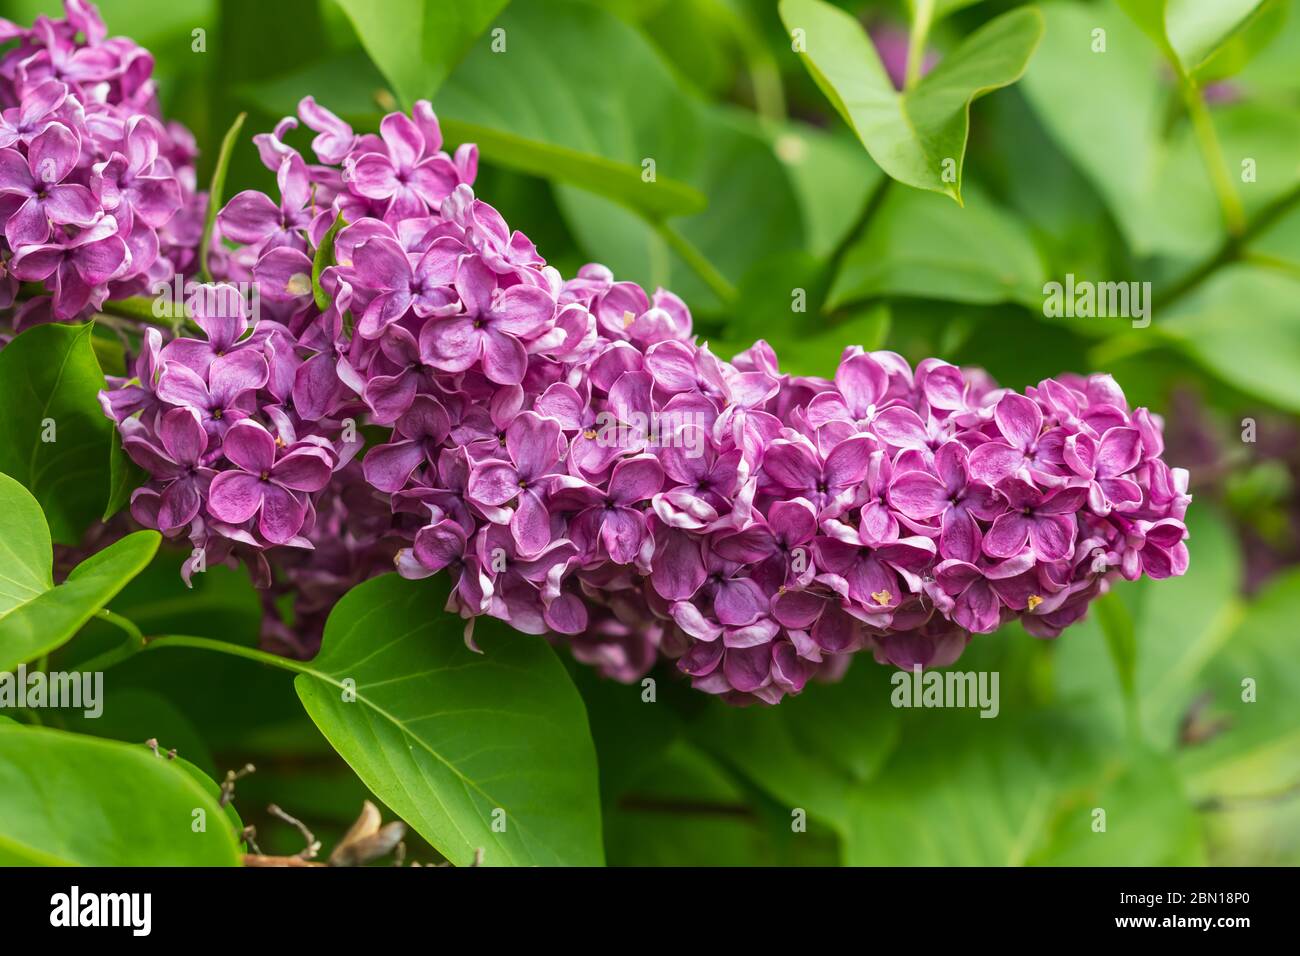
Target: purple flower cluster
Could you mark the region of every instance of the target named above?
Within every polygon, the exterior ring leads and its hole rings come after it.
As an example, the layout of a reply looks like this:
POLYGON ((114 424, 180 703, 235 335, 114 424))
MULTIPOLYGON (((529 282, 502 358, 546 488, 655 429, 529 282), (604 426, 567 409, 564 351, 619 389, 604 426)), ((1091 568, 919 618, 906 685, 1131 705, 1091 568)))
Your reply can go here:
MULTIPOLYGON (((1129 405, 1111 377, 1050 379, 1022 394, 996 387, 984 374, 928 359, 914 369, 897 353, 847 348, 833 380, 785 375, 763 341, 728 363, 694 338, 686 305, 664 289, 652 295, 592 264, 567 281, 471 189, 477 158, 472 146, 448 155, 430 105, 384 118, 378 135, 359 135, 309 98, 256 145, 280 185, 278 200, 253 191, 235 196, 217 218, 225 247, 212 264, 225 283, 201 288, 192 312, 201 334, 171 339, 151 331, 131 379, 103 396, 131 455, 152 476, 131 503, 137 521, 190 540, 209 561, 240 554, 252 560, 260 582, 298 591, 302 621, 319 621, 339 592, 394 560, 403 576, 451 575, 449 607, 469 621, 490 614, 522 631, 564 636, 576 656, 625 681, 666 656, 702 691, 772 704, 816 676, 834 676, 858 649, 899 666, 950 664, 971 638, 1018 617, 1032 634, 1056 636, 1116 577, 1181 575, 1186 567, 1187 473, 1165 466, 1159 419, 1129 405), (315 251, 338 218, 333 262, 319 277, 330 306, 318 308, 311 277, 315 251), (299 120, 314 132, 312 163, 285 141, 299 120), (252 283, 264 314, 254 323, 238 283, 252 283), (378 429, 363 456, 358 428, 378 429)), ((307 654, 300 628, 275 627, 273 640, 307 654)))
POLYGON ((0 19, 0 42, 13 44, 0 58, 0 219, 4 224, 0 250, 0 307, 13 307, 22 282, 41 283, 44 294, 24 298, 14 323, 17 329, 51 320, 68 320, 92 314, 108 299, 137 295, 191 267, 201 233, 204 198, 195 192, 193 137, 180 124, 163 124, 157 108, 150 53, 126 38, 109 38, 95 7, 84 0, 65 0, 66 17, 60 21, 40 16, 29 30, 0 19))

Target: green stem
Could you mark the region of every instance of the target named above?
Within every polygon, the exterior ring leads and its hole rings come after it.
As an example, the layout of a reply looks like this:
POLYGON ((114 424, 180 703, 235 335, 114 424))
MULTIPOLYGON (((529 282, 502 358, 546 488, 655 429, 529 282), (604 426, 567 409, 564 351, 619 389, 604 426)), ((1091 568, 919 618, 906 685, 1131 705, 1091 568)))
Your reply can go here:
POLYGON ((224 641, 185 635, 167 635, 150 638, 144 643, 143 649, 150 651, 158 648, 181 647, 209 650, 250 660, 296 673, 314 674, 318 673, 304 663, 256 649, 224 641))
POLYGON ((198 258, 201 277, 204 282, 212 282, 212 277, 208 262, 208 257, 217 215, 223 202, 225 181, 232 154, 247 113, 240 112, 223 138, 210 185, 204 229, 201 239, 198 258))
POLYGON ((1196 138, 1219 202, 1228 233, 1232 236, 1240 236, 1246 228, 1245 212, 1228 167, 1206 103, 1199 84, 1191 77, 1183 76, 1181 82, 1184 98, 1193 126, 1196 138))
POLYGON ((1243 257, 1247 245, 1288 213, 1300 202, 1300 185, 1271 202, 1254 217, 1239 236, 1229 236, 1215 253, 1190 271, 1170 288, 1156 297, 1153 307, 1163 309, 1192 291, 1204 282, 1220 268, 1243 257))
POLYGON ((141 296, 105 301, 99 311, 106 315, 132 319, 171 329, 174 324, 172 319, 157 316, 154 312, 155 301, 141 296))
POLYGON ((784 91, 779 67, 766 42, 748 19, 724 0, 712 0, 710 5, 715 15, 725 21, 740 50, 753 92, 755 110, 762 121, 778 125, 784 123, 788 117, 784 91))
POLYGON ((655 224, 656 232, 666 243, 697 275, 725 305, 733 305, 737 297, 737 290, 717 269, 690 241, 667 222, 660 221, 655 224))
POLYGON ((130 620, 107 609, 102 609, 94 616, 124 631, 125 638, 119 645, 89 659, 79 665, 78 669, 84 671, 103 671, 133 656, 145 647, 145 638, 139 628, 130 620))
POLYGON ((909 39, 904 89, 912 90, 921 78, 921 71, 924 60, 926 43, 933 20, 934 8, 934 0, 915 0, 909 39))
POLYGON ((1242 255, 1242 261, 1286 274, 1296 278, 1300 278, 1300 262, 1283 257, 1264 253, 1248 251, 1242 255))

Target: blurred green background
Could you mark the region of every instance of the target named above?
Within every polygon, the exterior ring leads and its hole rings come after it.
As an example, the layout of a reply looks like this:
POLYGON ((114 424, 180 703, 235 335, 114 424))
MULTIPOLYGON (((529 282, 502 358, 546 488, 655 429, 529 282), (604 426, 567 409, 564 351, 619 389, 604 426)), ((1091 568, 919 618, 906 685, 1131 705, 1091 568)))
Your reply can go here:
MULTIPOLYGON (((887 181, 803 68, 772 0, 527 0, 443 4, 413 0, 105 0, 100 6, 112 35, 127 34, 154 52, 163 113, 195 131, 205 183, 221 137, 238 111, 250 112, 225 190, 274 186, 247 137, 271 127, 308 93, 364 131, 409 94, 430 95, 451 147, 469 138, 483 145, 477 190, 567 275, 589 260, 687 299, 701 334, 729 353, 766 337, 792 372, 829 375, 847 343, 986 367, 1000 383, 1019 389, 1062 371, 1111 371, 1131 400, 1165 415, 1170 463, 1192 471, 1191 570, 1183 580, 1118 585, 1087 620, 1050 643, 1013 628, 976 639, 957 667, 1001 672, 1001 716, 890 708, 887 670, 858 659, 843 684, 816 687, 770 711, 724 709, 659 671, 657 705, 574 664, 600 754, 607 858, 611 864, 937 863, 1300 864, 1300 571, 1295 570, 1300 383, 1300 1, 1260 3, 1204 84, 1208 113, 1246 215, 1246 229, 1230 236, 1175 78, 1156 46, 1111 2, 1041 3, 1047 30, 1023 80, 974 103, 963 175, 964 204, 887 181), (1150 281, 1156 290, 1152 326, 1135 330, 1123 319, 1046 319, 1041 286, 1069 274, 1096 281, 1150 281), (646 161, 704 208, 662 220, 627 203, 618 177, 646 161), (1106 29, 1108 69, 1098 74, 1088 37, 1106 29), (806 290, 807 311, 791 311, 793 289, 806 290), (1091 828, 1096 807, 1108 811, 1105 834, 1091 828), (1252 158, 1253 182, 1235 175, 1252 158)), ((212 774, 253 761, 260 769, 238 788, 241 813, 260 827, 265 850, 297 851, 299 836, 257 811, 272 800, 311 824, 327 843, 355 817, 366 791, 303 715, 286 677, 244 662, 185 653, 133 660, 114 671, 107 722, 46 721, 130 741, 154 736, 212 774)), ((255 643, 261 607, 243 575, 214 569, 191 595, 161 560, 114 605, 149 634, 175 630, 255 643)), ((1020 3, 943 2, 927 46, 939 58, 979 25, 1020 3)), ((840 2, 867 27, 887 60, 907 43, 908 4, 840 2)), ((57 3, 2 0, 0 15, 25 23, 57 3)))

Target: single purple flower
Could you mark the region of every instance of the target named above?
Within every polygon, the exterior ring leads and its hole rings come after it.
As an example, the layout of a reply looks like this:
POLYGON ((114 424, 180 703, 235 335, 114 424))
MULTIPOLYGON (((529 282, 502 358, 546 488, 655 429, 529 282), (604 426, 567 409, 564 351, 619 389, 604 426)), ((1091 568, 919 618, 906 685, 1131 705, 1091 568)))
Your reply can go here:
POLYGON ((1074 547, 1077 531, 1076 514, 1086 500, 1087 492, 1080 488, 1067 488, 1054 491, 1042 491, 1022 478, 1014 476, 1004 479, 996 489, 1007 501, 1008 509, 995 520, 983 540, 983 552, 993 558, 1010 558, 1021 552, 1029 544, 1038 560, 1046 562, 1058 561, 1070 556, 1074 547))
POLYGON ((75 168, 81 149, 80 139, 71 129, 59 123, 52 123, 30 141, 26 158, 13 148, 0 149, 0 214, 6 218, 4 233, 12 249, 49 241, 51 223, 85 228, 93 225, 102 210, 91 192, 85 186, 63 182, 75 168))
POLYGON ((509 524, 522 553, 536 555, 551 542, 551 523, 546 498, 554 482, 553 477, 563 452, 564 444, 559 423, 530 412, 521 412, 506 430, 505 452, 510 460, 490 460, 477 463, 471 472, 467 491, 471 500, 491 506, 503 506, 513 500, 518 500, 509 524))
POLYGON ((420 354, 427 363, 448 372, 465 371, 481 360, 484 373, 490 380, 499 384, 516 384, 523 380, 527 364, 527 353, 521 341, 540 332, 554 315, 555 303, 550 294, 541 288, 523 285, 499 288, 496 276, 478 256, 468 256, 462 259, 455 278, 455 288, 468 314, 451 318, 430 318, 420 332, 420 354))
POLYGON ((130 436, 123 440, 123 449, 156 480, 165 483, 158 509, 158 529, 166 533, 188 525, 198 514, 215 472, 203 463, 208 447, 208 436, 196 412, 189 408, 178 407, 170 410, 161 419, 158 432, 162 450, 141 436, 130 436))
POLYGON ((220 521, 240 525, 259 515, 258 530, 265 539, 274 544, 286 544, 300 532, 308 507, 302 493, 319 491, 328 482, 333 466, 331 455, 315 443, 290 446, 277 456, 277 442, 265 428, 250 420, 242 420, 231 426, 224 436, 223 453, 237 469, 221 472, 212 479, 208 504, 209 512, 220 521))

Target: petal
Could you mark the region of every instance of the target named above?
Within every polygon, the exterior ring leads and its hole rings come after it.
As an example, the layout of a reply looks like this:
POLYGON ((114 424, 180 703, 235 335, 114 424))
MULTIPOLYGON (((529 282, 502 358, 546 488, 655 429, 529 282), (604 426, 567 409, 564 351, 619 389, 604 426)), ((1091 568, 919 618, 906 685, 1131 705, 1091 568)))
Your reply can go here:
POLYGON ((400 169, 411 169, 424 152, 425 145, 423 136, 413 120, 403 113, 388 113, 380 123, 380 134, 388 150, 393 163, 400 169))
POLYGON ((1130 471, 1137 466, 1142 450, 1142 439, 1138 429, 1129 427, 1112 427, 1102 435, 1097 449, 1095 466, 1098 477, 1111 478, 1120 476, 1130 471))
POLYGON ((629 508, 619 507, 606 512, 601 528, 601 540, 611 560, 617 564, 630 564, 636 559, 646 532, 644 515, 629 508))
POLYGON ((168 531, 186 526, 195 518, 199 511, 203 500, 196 482, 189 478, 183 478, 172 482, 162 493, 158 517, 159 530, 168 531))
MULTIPOLYGON (((1056 561, 1069 557, 1073 551, 1076 536, 1077 524, 1073 518, 1062 515, 1041 515, 1029 522, 1030 538, 1036 555, 1043 561, 1056 561)), ((997 531, 997 523, 995 521, 990 537, 997 531)), ((1007 553, 993 556, 1008 557, 1007 553)))
POLYGON ((283 544, 298 534, 302 527, 307 511, 306 501, 288 490, 275 483, 266 483, 258 528, 260 532, 267 540, 277 544, 283 544))
POLYGON ((500 461, 488 461, 477 464, 471 472, 467 488, 467 494, 472 501, 492 506, 500 506, 506 504, 520 493, 520 478, 512 464, 500 461))
POLYGON ((614 469, 609 482, 609 496, 621 506, 631 505, 649 499, 661 489, 664 481, 664 472, 660 463, 654 456, 647 455, 629 458, 619 462, 614 469))
POLYGON ((832 492, 858 484, 866 477, 871 458, 873 443, 868 435, 858 435, 840 442, 830 452, 827 456, 823 471, 826 484, 832 492))
POLYGON ((529 337, 543 328, 554 317, 555 303, 549 291, 532 286, 515 285, 502 292, 492 308, 490 323, 493 329, 523 337, 529 337))
POLYGON ((522 343, 512 335, 489 329, 483 339, 483 370, 488 379, 499 384, 512 385, 522 382, 527 368, 527 353, 522 343))
POLYGON ((869 354, 859 354, 840 364, 835 376, 835 383, 853 417, 861 417, 870 406, 878 402, 887 390, 888 378, 885 369, 869 354))
POLYGON ((928 449, 928 437, 925 425, 917 414, 909 408, 897 406, 885 410, 873 420, 872 426, 877 435, 889 445, 896 448, 913 448, 923 450, 928 449))
POLYGON ((245 244, 257 243, 279 229, 281 222, 281 211, 268 196, 258 190, 246 190, 233 197, 219 213, 218 218, 223 236, 245 244))
POLYGON ((409 409, 417 391, 418 376, 403 372, 392 376, 375 376, 366 384, 363 397, 372 410, 376 424, 392 424, 409 409))
POLYGON ((994 412, 994 418, 1002 434, 1009 444, 1021 450, 1025 450, 1035 443, 1039 436, 1043 423, 1042 412, 1036 402, 1022 395, 1013 392, 1009 392, 999 400, 994 412))
POLYGON ((381 492, 393 493, 403 488, 413 472, 425 459, 423 450, 418 443, 411 441, 402 441, 378 446, 366 453, 362 463, 365 480, 381 492))
POLYGON ((1025 464, 1026 460, 1021 450, 994 440, 980 445, 970 453, 968 464, 971 475, 978 480, 991 485, 996 485, 1006 478, 1017 474, 1025 464))
POLYGON ((60 123, 52 123, 30 140, 28 147, 28 162, 33 178, 47 187, 63 181, 76 165, 81 151, 80 137, 70 129, 60 123))
POLYGON ((262 355, 251 349, 244 349, 215 358, 209 367, 208 380, 213 400, 227 406, 242 393, 259 389, 267 383, 269 376, 269 369, 262 355))
POLYGON ((83 186, 72 184, 61 184, 50 189, 44 204, 44 212, 52 222, 83 227, 91 225, 100 211, 99 203, 89 189, 83 186))
POLYGON ((519 501, 510 523, 512 533, 521 553, 525 555, 534 555, 543 551, 551 541, 551 530, 550 515, 538 494, 529 488, 519 495, 519 501))
POLYGON ((770 644, 761 644, 747 648, 728 648, 724 656, 723 671, 728 681, 737 691, 750 692, 758 689, 769 680, 771 660, 770 644))
POLYGON ((768 601, 761 588, 751 578, 738 578, 721 582, 714 598, 714 611, 719 621, 725 626, 742 626, 751 624, 768 611, 768 601))
POLYGON ((1023 550, 1029 538, 1031 521, 1019 512, 1007 512, 997 518, 983 539, 983 552, 993 557, 1009 558, 1023 550))
POLYGON ((275 440, 265 428, 253 421, 245 419, 233 424, 225 434, 222 450, 226 458, 249 473, 256 475, 269 475, 274 464, 275 452, 275 440))
POLYGON ((304 299, 313 293, 312 278, 313 264, 303 252, 288 246, 281 246, 266 252, 258 260, 254 268, 254 277, 259 285, 260 294, 272 301, 288 301, 296 299, 304 299))
POLYGON ((561 430, 558 422, 540 416, 533 412, 521 412, 506 430, 506 442, 507 450, 523 480, 533 480, 542 476, 559 462, 561 430))
POLYGON ((707 573, 696 538, 681 531, 669 530, 656 534, 656 548, 651 576, 651 584, 657 594, 667 600, 687 600, 696 593, 707 577, 707 573))
POLYGON ((944 513, 950 504, 948 492, 938 478, 922 471, 909 471, 894 476, 889 486, 888 497, 890 505, 903 514, 915 520, 925 520, 944 513))
POLYGON ((290 452, 279 459, 272 470, 271 475, 275 482, 293 491, 313 492, 322 489, 328 482, 332 473, 332 458, 329 453, 315 446, 308 446, 290 452))
POLYGON ((940 553, 943 558, 974 562, 980 553, 982 542, 982 535, 976 521, 965 508, 954 507, 944 513, 939 544, 940 553))
POLYGON ((198 464, 207 449, 208 437, 196 410, 186 407, 179 407, 170 410, 163 416, 160 429, 160 437, 164 448, 173 461, 178 464, 192 466, 198 464))
POLYGON ((264 483, 257 476, 241 471, 226 471, 215 476, 209 488, 208 511, 220 521, 232 524, 241 524, 250 519, 262 505, 264 483))
POLYGON ((206 411, 210 410, 211 400, 207 386, 201 377, 189 366, 174 362, 165 362, 156 389, 158 397, 169 404, 187 406, 206 411))
POLYGON ((675 393, 696 389, 698 377, 695 362, 695 352, 685 342, 670 340, 653 345, 645 354, 645 367, 653 377, 655 384, 666 391, 675 393))
POLYGON ((369 199, 382 200, 390 198, 399 187, 396 171, 389 157, 378 153, 367 153, 358 158, 352 166, 347 180, 350 189, 357 194, 369 199))
POLYGON ((476 328, 473 320, 466 318, 434 318, 427 321, 421 329, 419 340, 420 357, 425 362, 445 371, 454 372, 465 371, 477 361, 482 352, 485 335, 482 329, 476 328))

